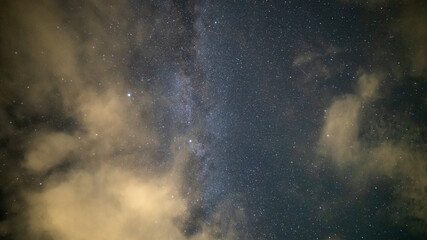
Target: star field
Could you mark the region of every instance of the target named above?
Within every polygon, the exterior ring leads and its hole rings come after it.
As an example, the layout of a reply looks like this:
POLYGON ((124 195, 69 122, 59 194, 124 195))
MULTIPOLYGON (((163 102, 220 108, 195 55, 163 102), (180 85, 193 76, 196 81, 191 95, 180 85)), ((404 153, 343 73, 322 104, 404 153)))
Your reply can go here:
POLYGON ((427 126, 427 43, 427 4, 422 1, 375 0, 242 1, 114 1, 102 0, 76 1, 46 0, 39 2, 21 0, 0 2, 0 239, 72 240, 77 239, 175 239, 249 239, 424 239, 427 235, 427 126))

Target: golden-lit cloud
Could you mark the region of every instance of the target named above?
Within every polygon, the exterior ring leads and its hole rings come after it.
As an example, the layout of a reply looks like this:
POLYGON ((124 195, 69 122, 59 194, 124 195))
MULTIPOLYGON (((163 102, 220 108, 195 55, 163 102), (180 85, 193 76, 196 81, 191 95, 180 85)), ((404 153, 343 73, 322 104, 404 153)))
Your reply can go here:
POLYGON ((52 179, 53 183, 47 183, 44 190, 38 193, 28 194, 30 227, 35 236, 47 234, 53 238, 61 240, 86 239, 184 239, 184 237, 174 222, 185 213, 186 204, 174 187, 174 183, 158 179, 151 181, 143 181, 130 171, 126 171, 119 168, 103 164, 99 169, 93 170, 80 169, 72 172, 66 176, 58 176, 59 179, 52 179))
MULTIPOLYGON (((64 7, 53 1, 44 1, 37 3, 31 1, 5 2, 8 11, 2 10, 2 22, 10 22, 0 30, 2 56, 10 59, 2 76, 4 94, 0 98, 2 106, 14 104, 12 114, 1 109, 0 120, 3 126, 10 125, 10 129, 1 129, 2 138, 17 133, 22 140, 24 153, 17 172, 10 173, 10 177, 15 174, 33 179, 33 183, 26 186, 15 186, 23 200, 17 203, 20 207, 11 211, 12 217, 0 224, 0 234, 9 234, 18 239, 54 239, 63 240, 86 239, 104 239, 108 240, 125 239, 210 239, 219 232, 214 227, 221 223, 202 226, 200 231, 189 236, 183 231, 189 212, 189 199, 182 192, 182 173, 192 152, 185 139, 177 139, 171 148, 172 157, 162 169, 157 169, 155 164, 159 141, 154 124, 151 98, 145 91, 129 92, 128 72, 125 57, 133 40, 127 38, 129 31, 137 30, 137 41, 142 41, 144 22, 134 29, 128 26, 128 19, 134 14, 128 4, 94 0, 68 4, 69 11, 65 12, 64 7), (11 114, 19 120, 42 119, 30 124, 27 130, 15 131, 7 114, 11 114), (58 123, 69 125, 58 128, 58 123)), ((229 228, 224 236, 233 235, 233 230, 229 228)))
POLYGON ((426 41, 427 37, 427 4, 423 3, 423 1, 417 2, 416 1, 405 7, 402 16, 401 21, 396 21, 394 25, 394 30, 399 33, 403 40, 406 45, 407 51, 405 51, 407 56, 411 63, 411 75, 427 77, 427 45, 426 41))
POLYGON ((40 135, 32 139, 32 143, 27 152, 25 167, 34 171, 40 172, 44 172, 61 163, 62 163, 69 153, 77 148, 77 142, 75 138, 64 133, 53 133, 40 135))
MULTIPOLYGON (((357 185, 364 185, 370 176, 379 174, 395 179, 400 182, 395 189, 396 200, 396 206, 408 216, 421 220, 412 226, 420 230, 427 220, 427 195, 426 191, 427 185, 427 177, 426 173, 427 165, 425 157, 426 146, 416 149, 406 142, 389 139, 381 139, 376 142, 368 141, 360 137, 361 124, 368 124, 361 120, 364 113, 364 106, 374 100, 379 93, 379 83, 386 80, 382 74, 362 74, 359 79, 358 89, 355 94, 350 94, 335 100, 326 111, 325 120, 319 141, 318 154, 330 158, 335 166, 344 173, 351 171, 351 181, 357 185)), ((390 129, 380 129, 385 132, 390 129)))
POLYGON ((332 158, 339 166, 347 166, 350 164, 356 164, 359 160, 361 148, 360 143, 358 138, 360 115, 363 104, 368 103, 375 95, 376 90, 381 79, 381 75, 367 74, 362 74, 359 80, 359 87, 356 94, 350 94, 334 101, 326 112, 326 117, 319 142, 319 152, 332 158))
MULTIPOLYGON (((365 184, 371 175, 384 175, 397 182, 394 188, 395 200, 392 207, 399 209, 394 217, 408 225, 416 231, 425 233, 425 226, 427 222, 427 164, 426 154, 427 148, 425 144, 414 144, 412 139, 419 137, 420 132, 416 130, 417 126, 408 125, 409 131, 396 138, 382 137, 386 133, 393 131, 393 126, 384 122, 380 119, 373 119, 363 121, 366 105, 374 101, 379 95, 384 94, 379 87, 380 81, 391 81, 383 75, 365 75, 360 76, 356 93, 347 95, 340 99, 333 101, 326 113, 325 120, 319 142, 318 153, 331 159, 334 164, 344 173, 351 171, 352 179, 356 185, 365 184), (379 138, 374 141, 365 139, 361 133, 362 127, 366 127, 360 124, 373 124, 379 138)), ((377 1, 341 1, 348 3, 358 4, 365 7, 370 11, 389 5, 398 5, 401 10, 400 17, 392 20, 389 29, 390 34, 396 34, 404 45, 402 56, 408 64, 392 73, 400 81, 414 81, 406 76, 417 77, 425 77, 427 66, 426 23, 427 7, 424 1, 411 1, 399 2, 391 0, 379 0, 377 1), (410 70, 403 74, 402 69, 410 70)), ((390 66, 393 70, 396 62, 390 62, 390 66)))

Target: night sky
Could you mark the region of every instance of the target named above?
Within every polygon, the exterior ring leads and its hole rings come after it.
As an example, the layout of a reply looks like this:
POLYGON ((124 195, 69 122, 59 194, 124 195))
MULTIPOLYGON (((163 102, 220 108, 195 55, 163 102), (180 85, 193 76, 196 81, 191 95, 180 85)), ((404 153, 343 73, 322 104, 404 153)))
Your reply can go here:
POLYGON ((71 240, 195 240, 378 239, 427 239, 427 0, 386 0, 198 1, 26 0, 2 0, 0 4, 0 239, 71 240))

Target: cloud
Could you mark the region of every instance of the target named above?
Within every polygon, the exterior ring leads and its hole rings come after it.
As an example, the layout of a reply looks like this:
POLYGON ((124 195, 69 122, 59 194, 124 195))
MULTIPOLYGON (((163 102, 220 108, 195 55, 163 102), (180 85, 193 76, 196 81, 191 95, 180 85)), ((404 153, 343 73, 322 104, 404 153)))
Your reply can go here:
POLYGON ((80 170, 71 172, 67 177, 60 176, 53 184, 48 183, 46 187, 42 192, 28 195, 30 209, 29 209, 30 227, 35 236, 47 233, 51 238, 62 240, 77 239, 184 239, 183 235, 175 225, 174 221, 184 214, 186 206, 184 200, 179 197, 179 193, 173 188, 174 184, 160 179, 152 182, 142 181, 130 171, 125 171, 119 168, 103 164, 102 168, 95 170, 80 170))
POLYGON ((359 130, 360 115, 363 104, 367 103, 374 97, 382 76, 378 74, 362 74, 359 79, 359 86, 357 94, 350 94, 334 101, 326 112, 326 119, 324 124, 319 142, 319 147, 318 151, 325 155, 329 156, 340 166, 344 166, 355 163, 359 160, 359 156, 361 146, 358 138, 359 130))
MULTIPOLYGON (((425 146, 417 149, 405 142, 394 139, 379 139, 375 141, 369 141, 361 136, 361 124, 371 124, 377 120, 371 118, 369 123, 362 121, 364 106, 373 101, 379 94, 379 84, 385 79, 383 74, 362 74, 359 79, 358 89, 355 94, 350 94, 335 100, 326 111, 325 120, 318 143, 318 154, 331 160, 338 170, 345 173, 351 171, 351 180, 358 185, 365 185, 370 176, 377 175, 383 175, 398 180, 399 184, 395 188, 395 207, 404 212, 406 217, 411 217, 418 220, 412 222, 412 227, 422 231, 423 226, 427 223, 427 195, 426 191, 427 183, 427 177, 426 173, 427 165, 425 157, 427 150, 425 146)), ((386 124, 381 131, 389 131, 386 124)))
POLYGON ((190 235, 184 232, 184 226, 190 216, 192 204, 189 198, 181 189, 184 184, 183 173, 189 158, 194 154, 186 139, 178 136, 168 150, 170 156, 159 159, 159 138, 154 118, 153 99, 144 88, 138 89, 132 85, 129 76, 127 61, 129 51, 143 37, 147 22, 140 21, 143 26, 132 28, 128 21, 134 14, 131 6, 123 2, 112 5, 109 1, 94 0, 60 4, 53 1, 43 1, 37 4, 30 1, 10 1, 2 3, 0 36, 1 64, 5 67, 1 74, 4 95, 0 96, 0 104, 1 138, 8 139, 9 148, 20 153, 18 158, 14 152, 4 154, 18 163, 9 174, 1 177, 6 182, 11 182, 15 179, 28 179, 29 183, 13 186, 18 193, 17 208, 10 210, 12 216, 0 224, 0 234, 19 239, 168 239, 214 239, 213 235, 226 239, 235 232, 231 224, 224 233, 217 229, 224 213, 220 206, 215 211, 216 223, 211 225, 202 224, 201 230, 190 235), (128 39, 129 34, 137 35, 137 39, 128 39), (133 90, 131 96, 127 95, 129 88, 133 90))
MULTIPOLYGON (((413 143, 423 134, 417 129, 419 126, 410 119, 403 119, 405 116, 395 116, 408 125, 406 133, 394 133, 396 126, 379 118, 375 119, 366 119, 365 113, 365 107, 376 99, 378 95, 386 92, 379 89, 378 81, 369 80, 366 76, 364 81, 362 76, 359 80, 359 88, 355 94, 351 94, 333 102, 327 111, 326 118, 319 141, 318 153, 323 156, 327 156, 343 173, 351 169, 353 181, 357 184, 366 184, 370 176, 384 175, 397 182, 394 188, 394 198, 393 208, 398 209, 394 215, 396 220, 410 226, 416 232, 425 233, 425 227, 427 223, 427 177, 426 145, 413 143), (361 132, 368 124, 377 134, 361 132), (380 136, 373 139, 366 138, 369 134, 380 136)), ((400 85, 413 80, 426 77, 427 62, 426 27, 427 5, 421 1, 406 1, 401 3, 393 0, 380 0, 378 1, 341 1, 348 3, 359 4, 371 11, 386 6, 397 9, 400 13, 399 17, 392 20, 389 26, 389 34, 393 33, 400 37, 394 42, 403 45, 399 56, 400 73, 393 72, 400 85)), ((381 67, 395 68, 395 60, 381 67)), ((374 115, 379 116, 380 112, 374 115)))
MULTIPOLYGON (((389 27, 389 34, 394 33, 401 37, 399 44, 404 44, 403 52, 403 56, 408 60, 410 65, 409 68, 411 76, 422 77, 427 77, 427 45, 425 40, 427 37, 427 5, 425 1, 409 0, 405 1, 385 0, 373 0, 369 1, 355 0, 338 0, 341 2, 349 4, 356 4, 365 7, 369 10, 383 9, 385 7, 396 8, 399 13, 399 17, 393 19, 388 27, 389 27)), ((390 65, 393 66, 397 63, 391 61, 390 65)))
POLYGON ((377 92, 381 79, 385 77, 378 74, 373 74, 367 75, 369 74, 363 74, 359 79, 359 85, 358 94, 361 98, 363 101, 367 101, 372 100, 377 92))
POLYGON ((300 73, 305 82, 312 80, 325 79, 329 78, 334 75, 341 70, 339 66, 332 67, 330 64, 335 61, 337 54, 342 51, 334 46, 325 47, 324 49, 316 49, 312 46, 307 46, 304 44, 298 51, 294 58, 292 66, 300 73))
POLYGON ((54 133, 42 135, 39 135, 35 138, 34 138, 30 148, 27 153, 25 167, 35 171, 40 172, 48 170, 60 163, 65 159, 70 152, 76 148, 77 144, 75 138, 64 133, 54 133))
POLYGON ((394 25, 394 30, 398 32, 401 36, 405 44, 407 49, 406 54, 411 63, 411 68, 412 72, 411 75, 427 77, 427 44, 425 40, 427 37, 427 4, 422 2, 412 2, 406 6, 402 14, 401 21, 396 21, 394 25))
POLYGON ((339 164, 345 164, 356 161, 354 158, 354 152, 358 152, 359 144, 357 140, 358 131, 358 121, 361 102, 357 97, 350 95, 341 100, 335 101, 327 111, 326 121, 322 131, 322 134, 320 140, 321 150, 324 154, 329 155, 339 164))

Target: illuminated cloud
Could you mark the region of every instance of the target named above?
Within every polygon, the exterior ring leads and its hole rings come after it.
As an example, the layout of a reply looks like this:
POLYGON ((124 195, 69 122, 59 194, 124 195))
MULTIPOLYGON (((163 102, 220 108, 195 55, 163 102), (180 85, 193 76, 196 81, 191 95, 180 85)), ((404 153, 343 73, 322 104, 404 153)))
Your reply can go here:
POLYGON ((371 176, 383 175, 398 182, 394 188, 394 198, 393 208, 398 209, 396 213, 392 213, 397 221, 408 225, 416 232, 425 233, 425 225, 427 221, 427 176, 426 172, 427 164, 425 155, 427 151, 425 144, 414 144, 414 139, 419 138, 420 132, 412 121, 407 120, 410 131, 393 135, 387 134, 394 131, 392 124, 385 122, 381 119, 373 119, 373 115, 366 119, 366 107, 370 104, 381 104, 374 101, 386 92, 379 88, 380 81, 390 81, 389 76, 394 76, 401 81, 414 81, 413 84, 417 84, 413 77, 426 77, 427 49, 425 42, 426 36, 426 21, 427 11, 426 4, 421 1, 407 1, 400 3, 390 0, 366 1, 344 1, 340 2, 355 4, 365 7, 371 12, 390 4, 400 4, 402 11, 401 16, 391 21, 389 32, 392 38, 394 33, 401 38, 405 46, 402 56, 410 63, 395 70, 396 61, 387 63, 394 72, 386 75, 364 74, 359 78, 358 88, 354 94, 350 94, 333 101, 326 113, 325 120, 319 140, 318 154, 328 157, 338 168, 340 172, 344 174, 351 172, 351 179, 357 186, 368 184, 371 176), (372 139, 366 138, 369 134, 361 130, 373 129, 377 137, 372 139), (404 69, 410 70, 404 73, 404 69))
POLYGON ((380 81, 382 77, 379 75, 371 75, 363 74, 359 79, 359 88, 357 94, 350 94, 334 101, 326 112, 326 117, 319 143, 320 146, 319 151, 323 154, 329 156, 340 166, 345 166, 351 164, 355 164, 359 161, 361 148, 358 137, 360 116, 362 105, 369 102, 374 97, 380 81))
MULTIPOLYGON (((334 101, 326 111, 325 121, 319 141, 318 154, 330 158, 340 171, 344 173, 351 171, 351 181, 357 185, 365 185, 370 176, 381 174, 397 180, 401 183, 395 189, 396 201, 395 206, 406 214, 418 220, 412 223, 414 228, 423 233, 422 227, 427 221, 427 195, 425 191, 427 184, 427 177, 425 170, 427 166, 425 155, 425 146, 417 149, 405 142, 401 141, 381 139, 377 142, 368 141, 360 137, 361 124, 368 124, 361 119, 364 113, 364 105, 368 104, 375 99, 379 92, 378 88, 381 81, 386 81, 382 74, 362 74, 359 79, 358 89, 356 93, 347 95, 334 101)), ((381 131, 390 131, 384 127, 381 131)), ((371 123, 376 121, 372 118, 371 123)))
POLYGON ((52 179, 53 183, 48 183, 41 192, 28 195, 30 226, 35 236, 46 234, 55 239, 63 240, 80 239, 139 239, 143 238, 158 239, 184 239, 184 237, 174 222, 185 213, 185 204, 172 184, 161 180, 147 181, 142 181, 134 173, 104 164, 98 170, 84 170, 73 171, 66 177, 61 176, 57 179, 52 179))
MULTIPOLYGON (((83 1, 9 1, 0 3, 0 122, 1 200, 0 238, 73 240, 78 239, 172 239, 176 240, 245 239, 273 239, 277 236, 346 239, 348 229, 335 233, 333 228, 343 211, 339 198, 352 199, 352 194, 335 192, 329 187, 345 176, 345 182, 364 194, 374 178, 380 176, 392 182, 394 200, 388 207, 397 211, 391 220, 411 226, 415 232, 425 232, 427 209, 426 144, 412 141, 424 133, 410 123, 407 132, 385 137, 393 128, 386 118, 378 119, 372 114, 394 87, 404 81, 426 77, 426 7, 413 1, 402 3, 402 14, 390 21, 390 28, 378 34, 405 44, 405 48, 390 51, 399 59, 399 67, 375 66, 375 60, 369 59, 371 67, 364 67, 363 52, 388 53, 389 49, 372 49, 369 41, 359 42, 371 33, 370 27, 354 34, 340 30, 352 24, 358 25, 359 12, 368 11, 390 4, 401 4, 396 1, 338 1, 359 5, 353 20, 315 22, 323 16, 306 18, 312 6, 293 9, 305 14, 287 21, 282 14, 276 25, 273 13, 283 11, 278 8, 263 17, 268 5, 247 12, 251 19, 237 18, 232 10, 209 3, 182 4, 172 1, 119 1, 93 0, 83 1), (329 100, 331 94, 350 90, 344 85, 356 79, 354 92, 329 100), (329 181, 328 176, 315 176, 323 166, 341 175, 329 181), (319 130, 318 119, 326 106, 324 122, 319 130), (357 65, 367 70, 352 78, 357 65), (329 33, 318 39, 324 26, 329 33), (313 35, 319 43, 319 48, 310 40, 313 35), (317 142, 317 150, 305 146, 317 142), (317 159, 325 160, 324 165, 318 165, 317 159)), ((303 3, 288 0, 284 9, 303 3)), ((355 201, 348 205, 356 211, 361 206, 355 201)), ((370 217, 362 216, 361 221, 371 221, 370 217)))
POLYGON ((427 44, 425 40, 427 37, 427 4, 421 2, 416 2, 408 5, 403 12, 401 21, 395 23, 394 28, 400 35, 404 41, 408 50, 407 49, 406 54, 411 63, 411 75, 427 77, 427 44))
POLYGON ((71 151, 76 150, 77 144, 76 139, 72 136, 67 135, 63 133, 50 133, 52 134, 39 135, 32 140, 32 145, 29 149, 27 153, 25 165, 27 168, 39 172, 45 172, 55 166, 63 162, 64 160, 71 151))
MULTIPOLYGON (((56 239, 61 240, 84 239, 175 239, 211 239, 213 234, 225 237, 233 233, 233 228, 224 233, 214 229, 221 221, 211 226, 203 225, 199 231, 190 235, 184 232, 184 226, 189 217, 191 204, 182 191, 183 171, 192 152, 186 139, 177 140, 170 148, 172 156, 169 160, 161 160, 167 165, 162 167, 157 163, 159 140, 155 129, 151 97, 144 90, 129 95, 129 73, 124 61, 132 41, 127 39, 128 21, 133 13, 129 6, 123 3, 112 6, 104 1, 82 1, 83 7, 71 4, 67 7, 75 9, 67 14, 53 1, 38 3, 28 1, 12 2, 5 3, 8 10, 1 19, 14 23, 1 29, 2 51, 12 59, 8 66, 8 78, 3 82, 7 94, 0 97, 2 106, 10 106, 12 98, 20 101, 13 108, 12 115, 22 121, 29 119, 43 119, 33 124, 29 124, 28 131, 17 132, 4 111, 0 115, 2 125, 10 125, 10 129, 1 130, 2 137, 19 134, 18 139, 22 139, 24 155, 16 172, 10 172, 9 178, 15 175, 31 178, 37 183, 22 187, 14 186, 23 198, 18 204, 21 208, 10 211, 14 216, 0 224, 0 234, 9 234, 18 239, 56 239), (58 129, 57 123, 68 124, 58 129)), ((143 38, 143 26, 137 28, 137 42, 143 38)))

